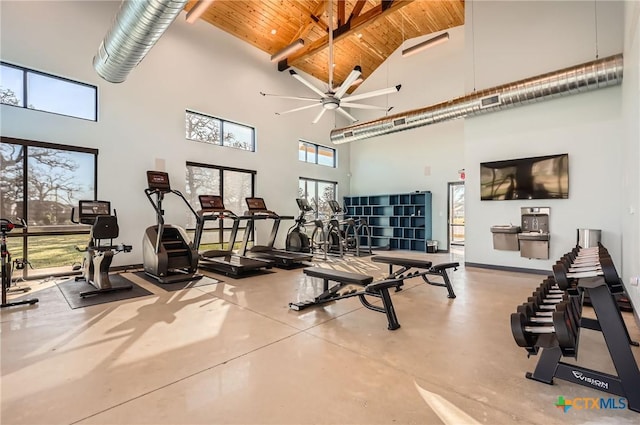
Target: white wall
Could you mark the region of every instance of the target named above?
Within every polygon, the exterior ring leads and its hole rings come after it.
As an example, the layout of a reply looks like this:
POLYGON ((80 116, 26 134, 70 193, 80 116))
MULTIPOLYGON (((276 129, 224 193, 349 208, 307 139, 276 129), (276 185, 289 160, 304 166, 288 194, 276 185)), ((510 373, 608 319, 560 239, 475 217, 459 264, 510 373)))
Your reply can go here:
MULTIPOLYGON (((466 200, 466 262, 545 270, 549 270, 556 259, 576 244, 576 228, 602 229, 602 242, 608 247, 616 264, 621 262, 622 228, 619 204, 622 198, 621 175, 623 127, 621 96, 622 90, 620 86, 593 92, 516 108, 512 110, 466 119, 464 127, 465 167, 467 171, 466 200), (479 162, 552 154, 569 153, 570 183, 569 200, 479 201, 479 162), (491 224, 520 223, 520 208, 532 206, 550 207, 550 260, 533 260, 521 258, 518 252, 492 250, 491 224)), ((467 63, 470 71, 467 75, 467 91, 487 88, 590 61, 595 59, 594 2, 499 2, 481 1, 471 3, 466 12, 467 63)), ((598 2, 597 9, 599 58, 623 52, 623 4, 619 2, 598 2)))
POLYGON ((623 234, 623 261, 622 274, 627 290, 637 311, 640 307, 640 291, 637 285, 631 285, 631 279, 640 276, 640 174, 639 170, 640 156, 640 105, 640 2, 626 2, 625 7, 625 47, 624 51, 625 61, 622 101, 625 121, 623 142, 622 179, 622 187, 623 197, 621 206, 623 234))
MULTIPOLYGON (((298 137, 329 146, 329 131, 335 124, 333 117, 327 113, 320 123, 312 126, 311 121, 318 111, 277 117, 274 112, 301 106, 295 102, 261 97, 259 91, 284 94, 309 96, 311 92, 285 73, 278 72, 265 53, 203 22, 187 25, 182 13, 141 63, 129 75, 124 83, 112 84, 100 79, 92 67, 92 59, 115 16, 119 2, 54 1, 32 2, 1 1, 1 59, 8 62, 99 86, 99 119, 97 123, 2 105, 2 136, 96 148, 100 149, 98 171, 98 197, 111 200, 120 215, 121 240, 135 245, 133 253, 116 257, 117 264, 142 262, 140 243, 144 229, 155 221, 154 212, 142 192, 146 186, 145 171, 155 167, 156 159, 164 159, 174 188, 185 190, 185 162, 190 161, 257 170, 257 194, 266 198, 269 208, 290 215, 298 211, 295 202, 300 175, 339 182, 339 191, 348 188, 349 147, 338 147, 339 169, 298 162, 297 143, 298 137), (184 117, 186 108, 254 126, 257 133, 257 153, 252 153, 185 140, 184 117)), ((176 202, 167 202, 167 222, 184 226, 186 210, 176 202)))
MULTIPOLYGON (((432 191, 432 239, 439 241, 439 249, 447 249, 447 182, 459 181, 458 170, 464 168, 463 120, 459 120, 351 143, 351 194, 360 195, 412 192, 418 190, 432 191)), ((395 106, 391 113, 397 113, 442 102, 464 94, 464 27, 457 27, 449 30, 450 38, 449 42, 434 47, 427 51, 405 58, 400 55, 402 50, 434 35, 426 36, 407 41, 358 88, 358 93, 370 91, 370 87, 388 86, 402 84, 401 92, 366 102, 373 104, 395 106)), ((352 109, 353 115, 365 121, 378 118, 380 114, 352 109)))

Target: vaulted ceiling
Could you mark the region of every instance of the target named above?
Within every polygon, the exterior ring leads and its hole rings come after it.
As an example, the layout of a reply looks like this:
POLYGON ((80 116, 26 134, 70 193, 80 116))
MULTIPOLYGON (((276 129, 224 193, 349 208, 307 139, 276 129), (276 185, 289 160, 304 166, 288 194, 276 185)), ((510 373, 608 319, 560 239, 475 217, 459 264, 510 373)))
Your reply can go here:
MULTIPOLYGON (((332 0, 220 0, 215 0, 208 6, 201 19, 231 34, 272 55, 300 38, 304 40, 304 47, 291 55, 285 60, 273 65, 275 69, 285 70, 290 65, 324 81, 328 81, 329 69, 329 19, 328 4, 333 4, 334 72, 334 84, 339 85, 357 64, 362 68, 362 77, 366 78, 400 46, 408 47, 412 44, 409 39, 441 31, 464 24, 464 0, 332 0)), ((184 9, 189 11, 197 2, 193 0, 184 9)))

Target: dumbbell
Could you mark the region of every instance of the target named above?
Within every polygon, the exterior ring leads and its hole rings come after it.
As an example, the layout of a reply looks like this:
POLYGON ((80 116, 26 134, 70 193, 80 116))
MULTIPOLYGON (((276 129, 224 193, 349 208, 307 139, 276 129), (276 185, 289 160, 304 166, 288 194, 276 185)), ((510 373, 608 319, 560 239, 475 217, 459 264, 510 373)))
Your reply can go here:
POLYGON ((580 328, 579 323, 580 317, 576 318, 576 314, 570 302, 563 302, 558 305, 555 312, 553 314, 553 325, 558 343, 563 355, 577 357, 577 345, 580 328))
POLYGON ((521 305, 517 307, 516 312, 524 314, 532 323, 544 323, 551 324, 553 323, 552 318, 553 311, 537 310, 537 306, 531 302, 526 302, 521 305))
POLYGON ((576 290, 573 290, 569 292, 563 292, 560 296, 556 295, 552 298, 544 296, 544 291, 537 290, 539 291, 534 292, 532 296, 528 298, 527 303, 531 303, 531 310, 539 316, 551 316, 550 312, 556 309, 557 304, 564 302, 570 302, 575 311, 581 312, 581 305, 582 301, 580 292, 576 290), (544 311, 548 312, 545 314, 540 314, 544 311))
POLYGON ((566 301, 557 305, 552 317, 552 322, 541 323, 534 321, 535 316, 530 315, 531 311, 528 307, 519 308, 516 313, 512 313, 510 318, 511 322, 512 333, 518 346, 524 347, 532 354, 536 354, 538 349, 538 340, 541 335, 555 334, 557 340, 559 335, 562 342, 558 341, 559 346, 570 355, 575 355, 579 324, 575 318, 575 313, 571 301, 566 301))
POLYGON ((527 298, 527 302, 535 303, 536 310, 553 310, 556 304, 564 300, 568 300, 567 294, 555 294, 551 295, 545 292, 545 290, 540 288, 533 292, 531 296, 527 298))

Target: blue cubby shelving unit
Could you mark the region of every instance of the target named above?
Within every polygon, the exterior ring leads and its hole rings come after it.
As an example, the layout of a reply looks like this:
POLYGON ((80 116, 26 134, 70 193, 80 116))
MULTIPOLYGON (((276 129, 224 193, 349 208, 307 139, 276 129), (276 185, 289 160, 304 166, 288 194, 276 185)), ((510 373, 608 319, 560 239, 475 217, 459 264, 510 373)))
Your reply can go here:
MULTIPOLYGON (((347 217, 367 219, 371 231, 372 247, 409 250, 427 252, 427 242, 432 236, 432 225, 431 192, 427 191, 385 195, 355 196, 343 197, 346 208, 347 217)), ((366 240, 362 239, 361 244, 366 244, 366 240)))

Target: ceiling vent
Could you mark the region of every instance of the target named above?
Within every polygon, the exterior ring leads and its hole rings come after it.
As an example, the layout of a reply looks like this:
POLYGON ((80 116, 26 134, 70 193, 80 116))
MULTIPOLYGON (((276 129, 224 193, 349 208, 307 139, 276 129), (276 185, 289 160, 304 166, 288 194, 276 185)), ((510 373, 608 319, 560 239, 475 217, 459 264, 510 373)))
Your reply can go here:
POLYGON ((551 99, 595 90, 621 84, 623 75, 623 55, 619 54, 546 74, 480 91, 434 105, 384 117, 379 119, 332 130, 330 136, 332 142, 337 144, 350 142, 461 118, 468 117, 551 99))
POLYGON ((123 1, 112 25, 99 47, 96 55, 93 60, 93 65, 98 75, 107 81, 114 83, 120 83, 124 81, 131 70, 137 66, 187 4, 189 0, 126 0, 123 1))

